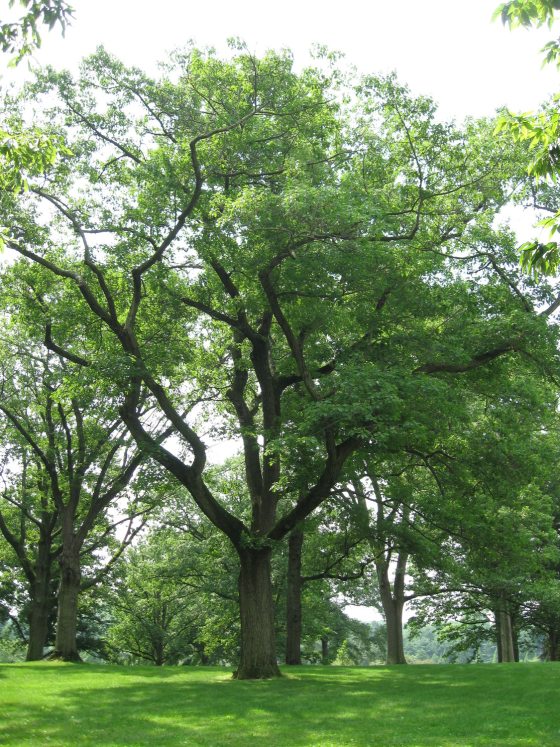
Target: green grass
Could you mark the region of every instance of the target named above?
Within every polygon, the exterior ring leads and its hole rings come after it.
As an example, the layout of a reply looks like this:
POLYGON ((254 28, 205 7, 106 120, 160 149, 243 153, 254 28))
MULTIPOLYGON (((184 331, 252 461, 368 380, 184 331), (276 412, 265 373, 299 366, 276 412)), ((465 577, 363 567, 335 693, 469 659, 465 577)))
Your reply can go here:
POLYGON ((181 745, 213 747, 252 745, 266 747, 386 747, 560 747, 560 664, 412 666, 406 667, 339 668, 301 667, 285 670, 286 677, 276 681, 233 681, 229 672, 218 668, 157 668, 38 663, 0 665, 0 744, 20 747, 52 745, 110 747, 118 745, 181 745))

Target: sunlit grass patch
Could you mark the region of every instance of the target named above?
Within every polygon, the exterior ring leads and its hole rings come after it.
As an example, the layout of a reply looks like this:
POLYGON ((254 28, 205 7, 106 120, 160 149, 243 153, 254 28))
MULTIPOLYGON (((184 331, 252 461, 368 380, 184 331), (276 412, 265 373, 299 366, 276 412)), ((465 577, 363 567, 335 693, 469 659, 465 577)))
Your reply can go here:
POLYGON ((109 747, 120 745, 181 745, 213 747, 252 745, 270 747, 344 747, 348 746, 379 747, 556 747, 560 746, 560 664, 380 667, 367 668, 301 667, 286 669, 283 679, 271 681, 234 681, 230 672, 219 668, 152 668, 42 663, 0 666, 0 745, 55 745, 109 747))

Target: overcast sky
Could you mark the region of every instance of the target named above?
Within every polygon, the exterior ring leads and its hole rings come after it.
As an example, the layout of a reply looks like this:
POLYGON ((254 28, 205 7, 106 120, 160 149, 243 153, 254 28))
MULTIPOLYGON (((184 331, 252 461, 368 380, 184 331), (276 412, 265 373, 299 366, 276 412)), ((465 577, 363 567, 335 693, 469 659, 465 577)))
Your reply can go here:
POLYGON ((80 59, 101 43, 126 62, 153 70, 157 61, 164 59, 168 52, 192 39, 199 45, 224 49, 227 37, 241 37, 254 52, 286 47, 293 50, 297 64, 306 64, 308 51, 315 42, 342 52, 360 71, 373 73, 397 71, 402 81, 407 82, 415 92, 433 96, 440 105, 442 115, 447 118, 491 114, 502 104, 516 110, 529 110, 559 87, 559 75, 552 69, 542 70, 539 50, 552 33, 546 29, 510 31, 490 18, 499 0, 401 0, 397 3, 386 0, 288 0, 273 3, 248 0, 214 0, 204 3, 181 0, 72 0, 76 18, 63 40, 58 32, 45 32, 43 48, 36 54, 36 61, 62 67, 75 67, 80 59))

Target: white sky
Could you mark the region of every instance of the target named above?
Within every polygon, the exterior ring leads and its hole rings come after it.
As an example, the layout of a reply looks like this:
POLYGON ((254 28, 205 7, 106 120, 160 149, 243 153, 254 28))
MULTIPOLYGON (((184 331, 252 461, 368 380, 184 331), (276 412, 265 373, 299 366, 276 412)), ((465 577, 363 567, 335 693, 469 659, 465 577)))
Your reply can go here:
MULTIPOLYGON (((414 92, 433 96, 439 104, 444 118, 491 114, 498 107, 505 104, 516 110, 530 110, 560 86, 560 77, 551 67, 542 71, 539 50, 552 35, 548 29, 509 31, 490 17, 499 0, 401 0, 397 3, 384 0, 285 0, 273 3, 253 0, 214 0, 205 3, 180 0, 72 0, 77 15, 64 40, 58 32, 45 32, 43 48, 36 55, 36 61, 62 67, 75 67, 80 58, 102 44, 126 62, 150 69, 170 51, 192 39, 199 45, 224 49, 227 37, 238 36, 256 53, 271 48, 287 47, 293 50, 298 64, 305 64, 311 44, 319 43, 342 52, 360 71, 374 73, 397 71, 401 80, 408 83, 414 92)), ((0 7, 8 1, 0 0, 0 7)))
MULTIPOLYGON (((197 45, 225 49, 227 37, 241 37, 256 54, 270 48, 291 48, 298 65, 306 64, 310 47, 317 42, 341 53, 362 72, 375 73, 397 71, 400 80, 409 84, 414 93, 431 95, 438 103, 444 118, 491 115, 502 104, 519 111, 531 110, 560 87, 560 75, 551 68, 541 69, 540 49, 553 34, 547 29, 509 31, 490 17, 499 0, 352 0, 286 0, 272 3, 265 0, 212 0, 207 3, 177 0, 72 0, 77 15, 63 40, 58 32, 44 33, 44 45, 35 55, 35 62, 74 69, 81 58, 101 44, 126 62, 154 72, 156 61, 165 59, 167 53, 193 39, 197 45)), ((348 607, 346 611, 365 620, 380 617, 371 610, 348 607)), ((27 77, 24 63, 15 71, 4 71, 4 82, 27 77)), ((0 8, 5 8, 8 0, 0 0, 0 8)))

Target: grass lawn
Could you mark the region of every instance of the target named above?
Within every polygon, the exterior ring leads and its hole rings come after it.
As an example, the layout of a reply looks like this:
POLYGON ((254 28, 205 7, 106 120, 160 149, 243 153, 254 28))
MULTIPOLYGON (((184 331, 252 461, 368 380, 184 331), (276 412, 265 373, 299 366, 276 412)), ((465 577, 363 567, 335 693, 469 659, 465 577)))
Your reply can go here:
POLYGON ((118 745, 153 745, 299 747, 391 746, 412 747, 560 747, 560 664, 466 665, 353 668, 335 667, 301 667, 285 669, 285 677, 276 681, 233 681, 229 672, 219 668, 164 668, 33 663, 0 665, 0 745, 43 747, 49 745, 110 747, 118 745))

